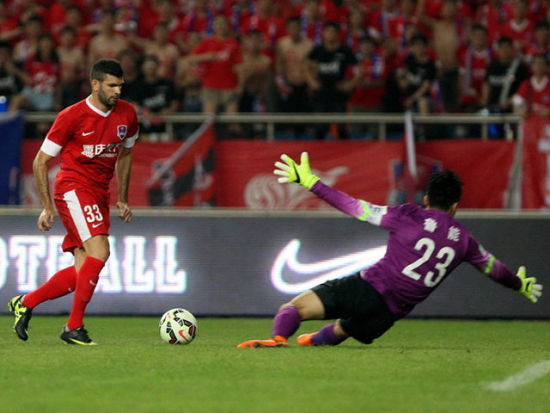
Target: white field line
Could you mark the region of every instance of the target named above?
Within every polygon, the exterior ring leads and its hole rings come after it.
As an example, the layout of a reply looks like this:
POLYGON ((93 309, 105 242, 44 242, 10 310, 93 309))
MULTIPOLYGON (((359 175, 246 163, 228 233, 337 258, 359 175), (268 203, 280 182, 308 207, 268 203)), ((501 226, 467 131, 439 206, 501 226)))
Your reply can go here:
POLYGON ((488 389, 495 391, 510 391, 533 382, 550 373, 550 360, 543 360, 517 373, 512 375, 501 381, 493 382, 487 385, 488 389))

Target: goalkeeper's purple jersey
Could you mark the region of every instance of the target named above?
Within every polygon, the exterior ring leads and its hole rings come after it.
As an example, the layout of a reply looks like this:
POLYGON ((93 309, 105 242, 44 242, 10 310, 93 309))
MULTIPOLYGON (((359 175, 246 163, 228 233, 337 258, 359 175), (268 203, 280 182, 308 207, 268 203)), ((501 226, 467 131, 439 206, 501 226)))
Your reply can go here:
POLYGON ((318 181, 311 190, 318 196, 345 213, 388 230, 390 233, 385 256, 373 266, 361 271, 361 276, 381 295, 391 312, 398 317, 403 317, 422 301, 462 262, 468 262, 498 282, 514 289, 520 289, 521 280, 508 270, 506 266, 488 252, 473 238, 465 227, 446 212, 436 209, 424 209, 418 205, 408 204, 397 206, 377 206, 367 202, 353 198, 318 181))

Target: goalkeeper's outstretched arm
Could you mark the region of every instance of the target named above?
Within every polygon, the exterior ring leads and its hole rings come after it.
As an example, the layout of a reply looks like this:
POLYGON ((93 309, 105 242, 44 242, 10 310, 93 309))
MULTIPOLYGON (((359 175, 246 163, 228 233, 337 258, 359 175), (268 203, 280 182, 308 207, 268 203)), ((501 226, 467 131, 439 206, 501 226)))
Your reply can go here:
POLYGON ((493 280, 509 288, 516 290, 531 302, 536 303, 541 296, 543 288, 542 284, 538 283, 535 277, 527 277, 525 266, 520 266, 516 274, 512 273, 505 264, 495 257, 494 255, 487 251, 470 235, 468 241, 468 251, 465 260, 469 262, 486 275, 493 280))
POLYGON ((381 219, 388 209, 384 206, 378 206, 366 201, 357 199, 345 193, 335 189, 325 184, 316 176, 311 171, 307 152, 303 152, 301 156, 301 163, 297 164, 294 160, 286 155, 281 156, 282 163, 279 161, 275 163, 277 169, 273 172, 279 176, 279 182, 284 183, 296 183, 303 186, 332 206, 345 213, 362 221, 366 221, 376 225, 380 225, 381 219))

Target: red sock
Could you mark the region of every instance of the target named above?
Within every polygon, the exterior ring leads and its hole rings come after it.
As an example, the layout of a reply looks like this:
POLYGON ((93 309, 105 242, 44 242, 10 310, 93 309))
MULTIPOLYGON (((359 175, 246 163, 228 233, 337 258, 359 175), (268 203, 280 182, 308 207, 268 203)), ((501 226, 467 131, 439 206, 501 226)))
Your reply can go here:
POLYGON ((75 290, 76 280, 77 276, 74 265, 72 266, 61 270, 52 276, 51 278, 38 288, 32 292, 25 295, 23 301, 23 305, 33 308, 45 301, 54 299, 65 295, 75 290))
POLYGON ((67 324, 68 329, 71 330, 75 329, 83 325, 83 318, 86 307, 92 296, 99 279, 99 274, 105 264, 102 260, 87 256, 78 273, 74 298, 73 305, 67 324))

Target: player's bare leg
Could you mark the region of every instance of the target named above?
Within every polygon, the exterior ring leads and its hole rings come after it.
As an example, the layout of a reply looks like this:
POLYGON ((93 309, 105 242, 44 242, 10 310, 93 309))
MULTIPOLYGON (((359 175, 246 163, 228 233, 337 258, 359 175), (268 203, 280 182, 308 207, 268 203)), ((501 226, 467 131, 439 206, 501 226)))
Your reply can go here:
POLYGON ((87 240, 83 243, 84 249, 75 249, 75 266, 78 272, 73 306, 67 324, 63 329, 61 335, 62 340, 70 344, 88 345, 92 345, 96 344, 89 338, 88 334, 83 325, 83 318, 86 306, 91 299, 99 278, 99 274, 110 254, 108 239, 107 235, 97 235, 87 240))
POLYGON ((270 339, 262 340, 252 340, 246 341, 238 345, 237 348, 279 347, 286 347, 288 337, 294 334, 299 327, 302 320, 323 319, 325 314, 324 306, 318 296, 312 291, 306 291, 293 299, 288 303, 282 305, 274 318, 272 336, 270 339))

